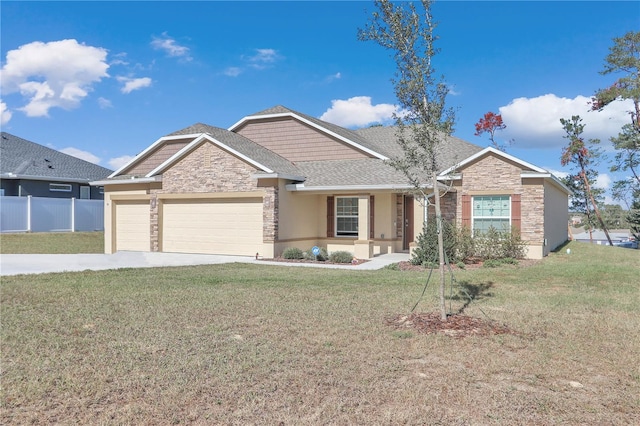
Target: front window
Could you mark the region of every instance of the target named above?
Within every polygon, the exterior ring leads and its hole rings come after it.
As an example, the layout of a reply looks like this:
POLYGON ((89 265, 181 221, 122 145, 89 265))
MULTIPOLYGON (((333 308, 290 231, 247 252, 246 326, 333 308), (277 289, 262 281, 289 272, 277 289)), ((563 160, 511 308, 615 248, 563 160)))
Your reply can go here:
POLYGON ((510 196, 493 195, 491 196, 473 196, 472 226, 474 235, 480 235, 486 233, 491 227, 500 232, 509 232, 511 224, 511 207, 510 196))
POLYGON ((336 236, 358 236, 358 197, 336 197, 336 236))

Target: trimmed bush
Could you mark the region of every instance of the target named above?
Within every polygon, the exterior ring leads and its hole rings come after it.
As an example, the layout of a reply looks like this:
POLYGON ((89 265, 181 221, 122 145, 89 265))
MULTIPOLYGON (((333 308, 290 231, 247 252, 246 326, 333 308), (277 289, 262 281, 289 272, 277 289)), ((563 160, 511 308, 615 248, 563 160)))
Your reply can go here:
POLYGON ((336 251, 332 253, 331 253, 329 257, 329 261, 335 263, 351 263, 353 259, 353 255, 349 252, 345 251, 336 251))
POLYGON ((288 247, 290 248, 286 248, 283 252, 282 257, 286 259, 303 259, 304 255, 301 249, 294 247, 288 247))
POLYGON ((324 247, 320 247, 320 253, 316 256, 312 253, 312 248, 310 248, 303 253, 305 259, 307 260, 311 260, 326 261, 329 257, 327 251, 324 247))

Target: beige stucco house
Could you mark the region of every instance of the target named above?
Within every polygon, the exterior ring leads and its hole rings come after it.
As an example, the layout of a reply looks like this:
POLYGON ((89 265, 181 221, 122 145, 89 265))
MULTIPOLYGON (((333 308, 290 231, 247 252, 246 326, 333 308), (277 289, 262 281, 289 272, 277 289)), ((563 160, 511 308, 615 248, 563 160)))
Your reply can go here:
MULTIPOLYGON (((160 138, 107 179, 92 184, 104 186, 105 210, 105 252, 110 253, 123 250, 242 255, 268 258, 279 256, 286 247, 307 249, 317 245, 330 251, 346 250, 363 259, 383 253, 408 251, 430 215, 423 201, 413 194, 405 176, 391 167, 386 160, 403 154, 395 139, 395 128, 378 126, 352 131, 280 106, 243 118, 228 129, 197 124, 160 138)), ((475 229, 516 225, 527 242, 529 258, 541 258, 567 240, 568 190, 549 172, 497 150, 477 146, 454 137, 447 137, 439 148, 441 189, 448 189, 442 200, 445 218, 475 229)))

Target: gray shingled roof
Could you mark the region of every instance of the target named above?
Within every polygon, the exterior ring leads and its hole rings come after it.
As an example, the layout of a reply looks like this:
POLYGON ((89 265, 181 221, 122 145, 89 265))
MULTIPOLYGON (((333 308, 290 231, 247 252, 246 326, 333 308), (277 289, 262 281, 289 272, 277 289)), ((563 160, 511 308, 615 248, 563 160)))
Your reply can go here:
POLYGON ((345 185, 350 186, 383 186, 392 185, 401 187, 408 184, 407 179, 403 173, 399 172, 382 160, 373 158, 366 159, 348 160, 313 161, 297 163, 298 168, 307 179, 304 182, 304 186, 308 188, 313 187, 323 187, 328 186, 332 187, 345 185))
MULTIPOLYGON (((440 168, 440 172, 483 150, 484 148, 453 136, 449 136, 442 139, 437 150, 437 162, 440 168)), ((372 127, 359 129, 355 131, 360 136, 367 139, 374 148, 373 149, 390 158, 403 157, 403 150, 397 142, 397 127, 393 126, 374 126, 372 127)))
POLYGON ((0 142, 0 174, 6 178, 9 173, 24 178, 35 177, 77 181, 81 180, 92 181, 103 179, 109 176, 113 171, 97 165, 36 143, 21 138, 2 131, 0 142))
MULTIPOLYGON (((236 133, 220 128, 200 123, 193 125, 167 135, 174 136, 205 133, 245 156, 267 167, 277 173, 303 177, 305 188, 352 186, 375 186, 386 187, 390 186, 404 187, 408 185, 408 180, 404 174, 396 170, 385 161, 377 158, 350 160, 313 161, 292 163, 279 155, 236 133)), ((353 142, 389 158, 401 157, 403 153, 397 142, 396 127, 377 126, 352 131, 279 105, 250 115, 251 118, 276 114, 294 114, 353 142)), ((480 146, 472 144, 456 137, 451 136, 443 139, 438 151, 440 171, 444 170, 483 150, 480 146)))
POLYGON ((220 142, 251 159, 271 169, 275 172, 300 176, 300 172, 294 164, 279 155, 248 139, 236 133, 220 128, 200 123, 195 124, 171 134, 168 136, 176 136, 190 134, 199 134, 204 133, 209 135, 220 142))

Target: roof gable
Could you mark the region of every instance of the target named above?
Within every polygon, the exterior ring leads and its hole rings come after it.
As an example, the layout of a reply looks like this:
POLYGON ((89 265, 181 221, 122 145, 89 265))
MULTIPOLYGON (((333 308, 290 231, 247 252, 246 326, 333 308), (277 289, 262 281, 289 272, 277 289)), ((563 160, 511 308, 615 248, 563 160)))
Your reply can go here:
MULTIPOLYGON (((242 129, 246 127, 249 123, 256 122, 264 123, 289 119, 299 122, 321 134, 365 155, 359 158, 370 157, 386 160, 388 157, 376 151, 372 145, 364 138, 354 132, 344 128, 315 118, 292 110, 282 106, 277 106, 246 117, 245 117, 230 127, 229 130, 238 133, 243 133, 242 129)), ((261 138, 257 138, 255 142, 260 143, 266 139, 261 138)))
POLYGON ((133 160, 109 177, 115 177, 125 172, 136 170, 136 163, 140 162, 156 153, 170 152, 170 154, 163 157, 156 155, 155 159, 162 158, 162 161, 152 163, 154 167, 146 167, 137 169, 145 172, 143 177, 148 178, 160 175, 178 161, 188 155, 195 149, 205 143, 211 143, 251 165, 264 174, 282 174, 301 179, 295 166, 285 159, 250 140, 227 130, 198 123, 159 139, 146 149, 133 160), (169 152, 164 147, 174 145, 178 140, 181 144, 175 146, 179 148, 169 152))
POLYGON ((460 170, 482 158, 490 155, 494 155, 502 159, 502 160, 510 162, 521 168, 525 172, 533 172, 537 173, 548 174, 548 171, 504 152, 491 147, 487 147, 456 164, 451 166, 439 174, 441 176, 445 176, 460 170))

